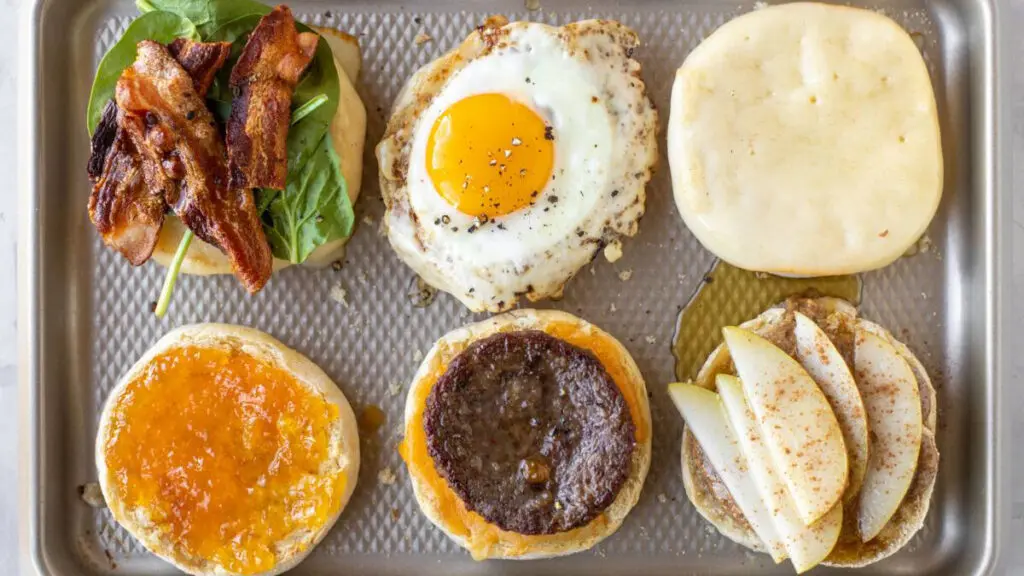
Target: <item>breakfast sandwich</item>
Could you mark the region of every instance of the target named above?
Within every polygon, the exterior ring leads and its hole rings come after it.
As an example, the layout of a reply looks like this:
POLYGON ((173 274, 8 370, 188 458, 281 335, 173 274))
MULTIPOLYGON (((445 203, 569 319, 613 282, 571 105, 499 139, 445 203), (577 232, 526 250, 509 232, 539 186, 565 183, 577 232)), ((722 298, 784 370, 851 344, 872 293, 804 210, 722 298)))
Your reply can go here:
POLYGON ((410 78, 396 100, 385 134, 377 149, 388 239, 400 258, 430 285, 450 293, 473 311, 501 312, 513 307, 522 294, 532 301, 560 295, 567 281, 605 245, 635 234, 645 209, 646 187, 657 160, 657 115, 648 98, 638 62, 631 57, 640 40, 632 30, 614 21, 588 20, 557 27, 496 17, 489 19, 454 50, 421 68, 410 78))
POLYGON ((691 52, 677 72, 672 90, 667 137, 674 198, 685 224, 704 247, 732 265, 749 270, 792 276, 824 276, 856 273, 885 266, 903 255, 924 233, 939 206, 943 185, 943 159, 935 96, 924 59, 909 34, 889 18, 874 11, 815 3, 790 3, 754 10, 723 25, 691 52))
POLYGON ((558 311, 518 310, 454 330, 440 339, 426 356, 414 378, 406 400, 404 438, 400 447, 420 509, 432 522, 479 560, 491 558, 524 559, 553 557, 586 550, 615 531, 638 500, 649 467, 651 455, 651 421, 645 384, 629 353, 613 337, 577 317, 558 311))
POLYGON ((912 352, 883 328, 858 316, 855 307, 836 298, 793 299, 739 326, 723 328, 724 342, 710 355, 693 383, 669 385, 669 393, 686 422, 682 443, 682 473, 687 496, 699 512, 724 535, 748 548, 770 554, 777 563, 789 558, 799 574, 819 564, 857 568, 880 560, 900 550, 925 523, 940 457, 936 445, 936 395, 928 375, 912 352))
POLYGON ((203 324, 180 327, 161 338, 123 377, 108 397, 100 421, 95 453, 100 488, 114 519, 153 553, 190 574, 205 576, 240 574, 270 576, 284 572, 305 558, 333 525, 354 491, 359 469, 359 442, 355 417, 344 395, 324 372, 311 361, 266 334, 250 328, 219 324, 203 324))

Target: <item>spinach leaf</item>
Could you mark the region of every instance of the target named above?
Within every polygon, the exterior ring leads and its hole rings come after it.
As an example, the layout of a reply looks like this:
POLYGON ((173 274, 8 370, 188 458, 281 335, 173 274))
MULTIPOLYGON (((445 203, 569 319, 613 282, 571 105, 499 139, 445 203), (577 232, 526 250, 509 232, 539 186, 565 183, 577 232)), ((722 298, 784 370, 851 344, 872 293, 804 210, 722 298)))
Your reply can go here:
POLYGON ((189 19, 174 13, 162 11, 152 11, 141 16, 130 24, 123 35, 106 54, 100 62, 92 87, 87 112, 87 126, 90 136, 94 131, 108 101, 113 97, 116 84, 122 72, 133 63, 136 57, 136 45, 143 40, 152 40, 166 44, 179 37, 200 40, 196 27, 189 19))
POLYGON ((214 82, 207 94, 207 99, 217 103, 212 108, 216 118, 222 123, 226 123, 230 115, 231 106, 233 95, 230 85, 230 75, 246 43, 251 32, 262 18, 262 14, 250 14, 228 21, 203 38, 209 42, 231 42, 231 51, 223 67, 219 70, 214 82))
POLYGON ((154 311, 155 315, 159 318, 163 318, 168 310, 173 291, 176 281, 194 235, 192 230, 186 229, 173 258, 167 269, 163 286, 154 311))
POLYGON ((315 248, 333 240, 348 237, 351 233, 354 218, 345 180, 340 169, 340 161, 333 148, 329 135, 324 134, 310 158, 296 170, 289 168, 286 189, 282 192, 262 191, 256 202, 267 207, 263 215, 265 232, 275 256, 296 263, 304 261, 315 248))
POLYGON ((292 100, 292 110, 298 109, 322 95, 327 96, 327 102, 313 110, 290 128, 288 135, 288 148, 289 170, 304 163, 317 147, 323 135, 327 133, 337 110, 339 98, 339 84, 338 73, 330 47, 325 40, 319 40, 313 61, 295 90, 292 100))
POLYGON ((187 18, 195 24, 201 36, 206 39, 217 29, 229 22, 248 15, 264 15, 270 12, 271 7, 254 0, 136 0, 136 6, 143 14, 153 10, 162 10, 175 13, 187 18))

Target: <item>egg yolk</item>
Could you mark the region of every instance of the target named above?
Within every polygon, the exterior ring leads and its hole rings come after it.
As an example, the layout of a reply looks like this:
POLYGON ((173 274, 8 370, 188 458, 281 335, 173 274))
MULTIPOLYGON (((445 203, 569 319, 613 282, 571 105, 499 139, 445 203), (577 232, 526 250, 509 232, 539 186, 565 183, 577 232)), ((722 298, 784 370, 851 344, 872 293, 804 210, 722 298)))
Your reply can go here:
POLYGON ((337 511, 345 483, 344 476, 319 472, 329 453, 329 429, 338 416, 338 408, 300 384, 288 373, 240 351, 185 347, 164 353, 151 362, 143 375, 129 383, 112 412, 110 439, 103 450, 113 487, 128 511, 138 507, 146 511, 161 534, 187 555, 217 562, 229 571, 245 574, 264 572, 277 564, 274 544, 299 530, 316 530, 337 511))
POLYGON ((508 214, 525 207, 535 200, 550 179, 554 160, 552 130, 539 115, 528 106, 501 94, 488 93, 467 97, 450 106, 433 124, 428 140, 426 164, 429 175, 436 189, 445 200, 459 211, 468 215, 494 217, 508 214))

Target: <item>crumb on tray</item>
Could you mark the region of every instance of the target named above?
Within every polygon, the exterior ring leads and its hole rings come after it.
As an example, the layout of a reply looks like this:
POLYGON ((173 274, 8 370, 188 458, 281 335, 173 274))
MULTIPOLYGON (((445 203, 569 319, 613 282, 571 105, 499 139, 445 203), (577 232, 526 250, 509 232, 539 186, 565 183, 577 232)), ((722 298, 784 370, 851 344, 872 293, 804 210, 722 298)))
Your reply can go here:
POLYGON ((620 259, 623 254, 621 241, 616 239, 605 246, 604 251, 604 256, 608 262, 613 263, 620 259))
POLYGON ((78 486, 78 492, 83 502, 94 508, 106 508, 106 503, 102 491, 98 483, 94 482, 89 482, 78 486))
POLYGON ((329 292, 329 296, 331 299, 345 307, 349 306, 347 299, 347 292, 343 286, 339 283, 331 287, 329 292))
POLYGON ((395 484, 397 479, 395 474, 390 467, 384 467, 378 474, 378 482, 385 485, 389 486, 395 484))

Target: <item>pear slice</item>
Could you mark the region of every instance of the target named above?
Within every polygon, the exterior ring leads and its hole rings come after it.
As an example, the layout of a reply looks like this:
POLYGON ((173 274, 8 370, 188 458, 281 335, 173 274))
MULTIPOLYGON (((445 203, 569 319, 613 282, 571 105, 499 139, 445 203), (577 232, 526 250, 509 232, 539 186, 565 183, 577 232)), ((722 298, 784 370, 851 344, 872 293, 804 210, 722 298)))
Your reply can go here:
POLYGON ((860 494, 858 510, 858 526, 862 541, 867 542, 875 538, 897 510, 911 484, 917 467, 922 435, 922 415, 919 389, 912 370, 894 347, 882 338, 865 330, 858 329, 856 336, 855 361, 855 374, 860 387, 870 427, 872 444, 866 472, 860 494))
POLYGON ((827 399, 814 381, 797 361, 765 339, 749 331, 735 327, 727 327, 722 329, 726 343, 745 391, 745 395, 757 419, 774 464, 793 499, 802 521, 808 525, 819 519, 840 501, 848 479, 848 461, 840 427, 827 399))
POLYGON ((804 524, 785 485, 773 466, 771 457, 762 436, 758 423, 745 398, 741 381, 734 376, 721 374, 716 377, 718 391, 741 448, 747 460, 751 475, 772 518, 788 555, 798 573, 802 573, 816 566, 828 556, 838 540, 843 520, 842 504, 838 504, 818 520, 809 526, 804 524))
POLYGON ((852 502, 859 493, 867 467, 869 452, 868 422, 862 399, 855 380, 844 358, 828 336, 813 320, 794 310, 795 323, 794 332, 796 346, 795 357, 821 389, 835 414, 841 430, 849 461, 849 478, 843 497, 843 502, 852 502))
POLYGON ((771 517, 749 472, 746 459, 740 448, 733 430, 730 425, 718 394, 704 388, 690 384, 674 383, 669 385, 668 392, 687 425, 755 533, 765 545, 776 564, 786 559, 785 549, 771 517))

